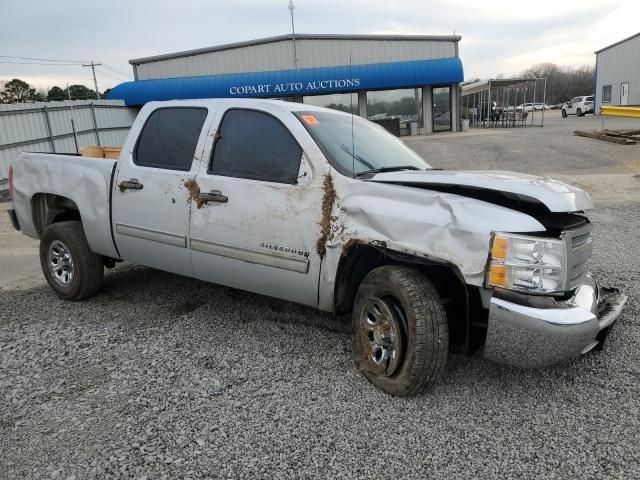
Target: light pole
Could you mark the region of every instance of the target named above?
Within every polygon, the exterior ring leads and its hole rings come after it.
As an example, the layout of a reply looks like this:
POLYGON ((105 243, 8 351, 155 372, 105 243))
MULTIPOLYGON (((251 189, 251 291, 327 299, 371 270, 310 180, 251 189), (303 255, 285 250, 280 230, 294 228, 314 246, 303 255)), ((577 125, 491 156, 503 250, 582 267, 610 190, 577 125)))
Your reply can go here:
POLYGON ((294 66, 297 70, 297 66, 298 61, 296 47, 295 29, 294 20, 294 13, 295 5, 293 4, 293 0, 289 0, 288 8, 290 11, 292 31, 293 58, 294 66))

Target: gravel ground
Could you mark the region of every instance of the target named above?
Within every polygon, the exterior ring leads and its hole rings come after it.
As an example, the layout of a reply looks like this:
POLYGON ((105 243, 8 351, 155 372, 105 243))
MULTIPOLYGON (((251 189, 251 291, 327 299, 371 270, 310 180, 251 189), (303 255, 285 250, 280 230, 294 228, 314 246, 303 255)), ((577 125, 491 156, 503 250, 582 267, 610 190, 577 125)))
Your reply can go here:
POLYGON ((59 301, 45 285, 18 290, 0 290, 0 478, 316 478, 320 477, 487 478, 640 478, 640 362, 639 285, 640 259, 634 253, 640 228, 640 204, 602 207, 592 213, 597 236, 593 269, 605 283, 625 286, 631 299, 604 351, 544 371, 522 372, 491 364, 476 356, 451 355, 443 381, 428 395, 407 399, 389 397, 375 389, 354 369, 349 328, 329 316, 299 306, 139 267, 123 266, 108 275, 105 290, 95 298, 78 304, 59 301))
POLYGON ((571 172, 569 180, 591 190, 600 206, 591 213, 596 237, 592 269, 604 283, 626 288, 630 300, 604 350, 543 371, 522 372, 486 362, 480 356, 451 355, 443 381, 427 395, 408 399, 390 398, 373 387, 355 370, 349 326, 314 310, 141 267, 123 266, 109 272, 103 293, 83 303, 60 302, 38 273, 37 243, 12 231, 0 204, 0 480, 30 478, 323 478, 526 478, 567 479, 640 478, 640 281, 640 259, 636 253, 640 216, 639 171, 640 147, 624 147, 571 136, 571 130, 599 128, 592 116, 565 121, 551 118, 543 130, 483 131, 408 139, 410 145, 438 166, 481 169, 505 168, 531 172, 571 172))

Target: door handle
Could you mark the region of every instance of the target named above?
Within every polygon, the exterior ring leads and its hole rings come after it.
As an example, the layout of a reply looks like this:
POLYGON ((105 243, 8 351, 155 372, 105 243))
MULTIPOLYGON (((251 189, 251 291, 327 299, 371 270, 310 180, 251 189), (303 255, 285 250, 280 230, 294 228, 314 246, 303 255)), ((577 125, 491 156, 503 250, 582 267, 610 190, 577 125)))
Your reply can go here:
POLYGON ((137 179, 133 178, 129 179, 131 180, 119 182, 121 183, 117 184, 121 191, 127 190, 128 189, 139 190, 143 188, 143 184, 139 183, 137 179))
POLYGON ((213 190, 208 193, 199 193, 199 199, 203 200, 208 201, 223 203, 228 202, 228 197, 224 195, 218 190, 213 190))

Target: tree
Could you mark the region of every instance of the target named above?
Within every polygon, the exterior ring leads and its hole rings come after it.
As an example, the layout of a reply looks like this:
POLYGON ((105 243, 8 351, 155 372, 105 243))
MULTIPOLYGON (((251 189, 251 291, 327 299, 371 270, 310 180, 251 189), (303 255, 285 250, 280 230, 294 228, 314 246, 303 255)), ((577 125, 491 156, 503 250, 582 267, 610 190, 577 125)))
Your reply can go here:
POLYGON ((67 97, 65 92, 66 91, 61 88, 57 86, 53 86, 47 93, 47 100, 51 102, 52 101, 59 101, 67 99, 67 97))
POLYGON ((527 78, 547 78, 547 82, 546 101, 550 104, 555 104, 565 102, 576 96, 592 94, 593 90, 595 72, 593 67, 587 65, 575 68, 573 67, 560 67, 551 63, 542 63, 533 66, 521 73, 520 77, 527 78))
POLYGON ((0 103, 10 104, 15 103, 22 103, 34 101, 36 92, 35 88, 31 88, 29 84, 19 79, 13 79, 5 84, 0 94, 0 103))
MULTIPOLYGON (((96 99, 96 92, 83 85, 76 85, 78 84, 69 86, 69 89, 72 100, 96 99)), ((66 91, 65 90, 65 94, 68 95, 66 91)), ((68 98, 68 96, 65 97, 68 98)))

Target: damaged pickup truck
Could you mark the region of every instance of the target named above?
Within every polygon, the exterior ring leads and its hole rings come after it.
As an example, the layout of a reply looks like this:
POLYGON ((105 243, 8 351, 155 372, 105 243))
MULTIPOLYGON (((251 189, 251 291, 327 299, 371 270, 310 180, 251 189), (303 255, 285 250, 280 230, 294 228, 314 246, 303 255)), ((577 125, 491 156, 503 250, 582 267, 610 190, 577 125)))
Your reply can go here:
POLYGON ((599 286, 587 270, 592 251, 592 226, 583 212, 593 206, 588 193, 553 179, 503 172, 449 171, 434 169, 399 140, 366 119, 330 110, 290 102, 232 99, 153 102, 142 107, 118 160, 26 152, 14 160, 10 173, 13 207, 9 212, 15 228, 40 241, 40 258, 45 278, 58 296, 77 301, 100 292, 105 269, 122 260, 311 306, 352 320, 357 365, 369 381, 392 395, 410 395, 425 391, 442 375, 449 351, 472 352, 482 347, 485 358, 523 368, 543 367, 601 348, 627 298, 620 291, 599 286))

